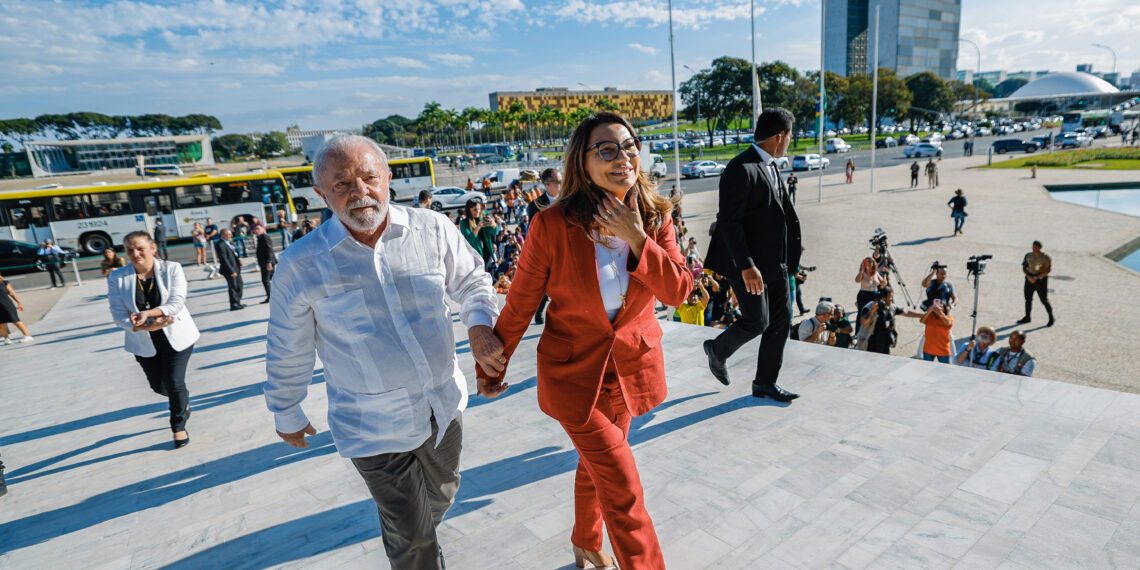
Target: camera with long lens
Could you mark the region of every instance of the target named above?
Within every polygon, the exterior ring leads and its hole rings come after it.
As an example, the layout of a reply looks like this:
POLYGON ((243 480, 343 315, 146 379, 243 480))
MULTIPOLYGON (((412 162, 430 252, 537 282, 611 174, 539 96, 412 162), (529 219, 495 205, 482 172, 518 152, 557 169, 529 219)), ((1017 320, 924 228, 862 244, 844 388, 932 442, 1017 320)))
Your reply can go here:
POLYGON ((984 254, 982 255, 976 255, 969 257, 966 265, 968 274, 982 275, 985 271, 987 260, 992 259, 993 256, 989 254, 984 254))

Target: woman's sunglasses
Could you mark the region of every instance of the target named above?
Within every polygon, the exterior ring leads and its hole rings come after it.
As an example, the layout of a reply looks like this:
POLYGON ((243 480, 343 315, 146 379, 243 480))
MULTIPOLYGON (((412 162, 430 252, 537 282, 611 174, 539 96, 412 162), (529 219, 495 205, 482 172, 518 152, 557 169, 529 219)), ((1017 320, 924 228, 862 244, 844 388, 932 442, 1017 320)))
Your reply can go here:
POLYGON ((640 140, 635 137, 624 140, 621 144, 610 141, 601 141, 587 148, 587 152, 597 149, 598 157, 607 162, 617 159, 620 153, 624 153, 627 157, 632 158, 637 157, 640 152, 640 140))

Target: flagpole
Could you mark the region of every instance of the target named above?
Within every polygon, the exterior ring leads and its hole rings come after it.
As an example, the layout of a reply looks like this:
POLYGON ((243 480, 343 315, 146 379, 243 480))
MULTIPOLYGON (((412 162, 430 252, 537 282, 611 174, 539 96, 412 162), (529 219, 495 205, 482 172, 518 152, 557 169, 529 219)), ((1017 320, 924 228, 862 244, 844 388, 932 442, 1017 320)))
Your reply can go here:
POLYGON ((874 49, 872 57, 873 75, 872 116, 870 127, 871 143, 870 193, 874 193, 875 189, 874 183, 875 179, 876 152, 877 142, 876 138, 877 116, 877 86, 878 72, 877 57, 879 46, 879 24, 880 6, 876 4, 875 11, 875 32, 874 49))
POLYGON ((755 0, 750 0, 751 42, 751 54, 752 88, 753 102, 752 109, 752 131, 755 132, 756 122, 762 110, 762 104, 760 98, 760 92, 756 67, 756 50, 755 41, 756 37, 755 26, 755 17, 754 10, 755 0))
POLYGON ((824 78, 825 74, 824 59, 825 20, 826 6, 826 2, 821 2, 821 30, 820 49, 821 53, 820 60, 819 85, 818 114, 818 133, 820 164, 819 173, 817 178, 818 184, 818 202, 822 202, 823 192, 822 187, 824 144, 825 85, 824 78))
POLYGON ((677 111, 678 101, 677 87, 675 73, 674 48, 674 40, 672 14, 672 0, 669 0, 668 6, 669 14, 669 29, 670 59, 673 106, 672 112, 674 140, 672 146, 673 146, 675 163, 674 184, 680 195, 681 189, 681 170, 679 156, 679 147, 680 141, 678 125, 678 115, 677 111))

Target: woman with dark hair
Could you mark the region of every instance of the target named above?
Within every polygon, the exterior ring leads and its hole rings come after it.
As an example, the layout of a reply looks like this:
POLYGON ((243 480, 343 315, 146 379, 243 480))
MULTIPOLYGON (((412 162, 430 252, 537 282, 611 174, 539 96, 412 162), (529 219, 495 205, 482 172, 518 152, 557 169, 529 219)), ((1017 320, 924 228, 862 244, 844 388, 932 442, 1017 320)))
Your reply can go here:
MULTIPOLYGON (((574 131, 569 142, 561 191, 555 201, 536 215, 495 330, 504 345, 504 356, 510 359, 545 293, 550 299, 545 328, 537 350, 539 408, 562 424, 580 454, 575 483, 575 521, 571 540, 577 565, 611 566, 613 562, 602 549, 604 521, 620 567, 630 569, 664 568, 663 556, 645 502, 628 435, 631 417, 645 414, 663 401, 667 393, 660 329, 654 314, 654 299, 680 306, 694 284, 677 245, 670 213, 675 203, 659 195, 640 167, 640 143, 627 119, 615 113, 597 113, 586 118, 574 131)), ((479 393, 493 398, 508 389, 501 377, 491 378, 479 367, 479 393)))
POLYGON ((482 199, 472 198, 467 201, 464 207, 464 218, 459 225, 462 234, 472 246, 482 257, 485 266, 488 270, 495 257, 494 239, 498 232, 498 228, 491 216, 485 214, 485 205, 482 199))
POLYGON ((190 415, 189 396, 185 383, 185 372, 199 332, 185 305, 187 284, 181 264, 155 258, 157 244, 148 232, 136 231, 124 236, 124 249, 130 263, 111 272, 108 278, 108 298, 114 323, 125 330, 125 350, 133 354, 141 366, 153 391, 169 399, 170 421, 176 450, 189 444, 186 423, 190 415))

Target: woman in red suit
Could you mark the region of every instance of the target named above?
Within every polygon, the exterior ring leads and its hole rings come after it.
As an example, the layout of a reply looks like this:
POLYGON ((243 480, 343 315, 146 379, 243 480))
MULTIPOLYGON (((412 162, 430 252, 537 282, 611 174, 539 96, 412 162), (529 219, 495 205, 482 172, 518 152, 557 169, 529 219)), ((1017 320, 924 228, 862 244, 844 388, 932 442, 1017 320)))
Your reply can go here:
MULTIPOLYGON (((545 293, 549 296, 545 328, 537 349, 539 408, 563 425, 579 454, 575 485, 575 523, 571 539, 577 565, 611 566, 613 562, 602 549, 603 520, 620 567, 629 570, 665 568, 660 546, 644 503, 641 484, 627 436, 631 417, 642 415, 662 402, 667 393, 660 329, 654 314, 654 298, 672 306, 683 303, 694 284, 676 243, 670 212, 674 204, 657 193, 641 169, 640 143, 628 121, 615 113, 597 113, 585 119, 570 137, 561 192, 556 201, 535 216, 495 332, 503 342, 505 360, 511 357, 545 293)), ((501 394, 508 385, 478 369, 479 392, 491 398, 501 394)))

